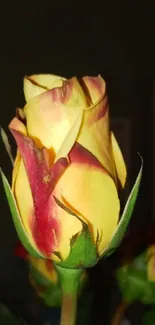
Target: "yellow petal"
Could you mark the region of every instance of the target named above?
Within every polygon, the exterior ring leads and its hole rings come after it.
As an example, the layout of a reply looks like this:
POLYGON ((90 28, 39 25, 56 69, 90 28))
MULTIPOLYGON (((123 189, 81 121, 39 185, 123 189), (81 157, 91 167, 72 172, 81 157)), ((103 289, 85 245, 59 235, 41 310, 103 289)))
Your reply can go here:
POLYGON ((36 245, 33 240, 31 226, 34 210, 33 200, 29 183, 24 165, 22 159, 17 158, 17 167, 15 167, 15 169, 13 179, 13 191, 22 221, 25 229, 31 242, 32 242, 34 247, 36 247, 36 245))
POLYGON ((17 177, 20 164, 21 158, 19 150, 17 148, 17 152, 15 160, 14 165, 12 176, 12 189, 14 193, 14 189, 16 178, 17 177))
MULTIPOLYGON (((57 243, 57 249, 54 251, 60 252, 62 259, 65 260, 69 254, 70 252, 70 241, 72 237, 74 235, 82 230, 82 225, 80 221, 75 217, 69 214, 58 206, 57 207, 56 211, 58 223, 60 224, 60 234, 59 239, 57 243)), ((60 199, 61 202, 62 200, 62 196, 61 198, 62 191, 59 187, 57 191, 56 189, 54 192, 54 195, 60 199)), ((60 262, 59 258, 54 254, 52 254, 51 256, 51 260, 60 262)), ((65 185, 63 184, 63 186, 67 186, 65 185)))
MULTIPOLYGON (((14 193, 16 178, 18 174, 20 164, 21 160, 21 158, 19 150, 17 148, 17 152, 14 165, 12 177, 12 189, 14 193)), ((13 129, 23 134, 24 135, 28 134, 27 133, 25 125, 19 120, 16 118, 14 118, 9 125, 9 128, 12 129, 13 129)))
POLYGON ((106 85, 104 80, 100 75, 97 77, 89 77, 87 76, 82 78, 83 81, 87 90, 87 93, 91 102, 92 105, 96 105, 97 104, 102 100, 106 93, 106 85))
MULTIPOLYGON (((28 180, 25 168, 19 151, 17 148, 17 152, 13 170, 12 179, 12 189, 16 202, 22 222, 25 229, 27 233, 32 246, 38 250, 32 236, 30 229, 30 224, 33 214, 33 201, 31 191, 28 180)), ((19 120, 15 117, 11 122, 9 126, 10 129, 13 129, 19 132, 24 135, 28 134, 27 133, 25 125, 19 120)))
POLYGON ((86 108, 84 112, 84 118, 82 126, 78 138, 78 142, 86 148, 97 157, 97 158, 114 179, 116 181, 116 171, 113 156, 111 142, 109 125, 109 121, 108 108, 109 108, 108 101, 106 94, 106 89, 104 80, 100 76, 96 77, 84 77, 83 81, 85 85, 85 91, 88 95, 91 102, 90 107, 86 108))
MULTIPOLYGON (((84 217, 88 224, 90 224, 92 229, 95 241, 98 231, 100 236, 99 249, 100 255, 105 250, 116 228, 118 222, 120 205, 116 188, 114 183, 110 176, 100 169, 88 165, 72 163, 68 168, 60 179, 55 189, 56 195, 61 201, 63 196, 67 202, 84 217)), ((68 215, 61 209, 58 217, 61 223, 62 235, 58 249, 62 254, 63 257, 67 257, 69 250, 69 241, 74 234, 81 230, 80 221, 73 217, 68 215)))
POLYGON ((111 131, 111 137, 113 153, 116 167, 118 178, 119 179, 122 186, 123 188, 125 185, 127 174, 126 166, 120 149, 115 137, 113 133, 111 131))
POLYGON ((47 74, 43 74, 41 75, 34 75, 27 77, 25 77, 23 82, 24 92, 25 97, 26 101, 27 101, 38 95, 39 95, 50 89, 56 88, 57 87, 61 87, 66 79, 65 78, 54 75, 47 74))
POLYGON ((72 127, 77 117, 81 112, 83 108, 87 107, 87 99, 86 99, 82 89, 76 78, 73 78, 65 83, 62 88, 56 88, 52 90, 46 92, 41 95, 34 98, 30 100, 27 104, 24 109, 27 122, 27 126, 28 134, 35 139, 39 139, 42 145, 49 149, 49 148, 53 148, 57 154, 61 146, 69 131, 72 127))
POLYGON ((24 135, 27 135, 27 131, 25 126, 21 121, 16 118, 12 118, 14 119, 10 122, 9 127, 11 129, 13 129, 24 135))
POLYGON ((106 107, 107 103, 106 99, 103 100, 103 101, 96 106, 95 106, 90 110, 85 111, 84 114, 84 118, 83 122, 77 141, 83 146, 91 152, 100 162, 113 178, 116 179, 116 172, 115 167, 112 150, 110 135, 109 124, 108 107, 106 108, 107 110, 105 114, 103 112, 103 117, 101 116, 98 120, 98 116, 104 111, 104 107, 106 107))
POLYGON ((56 156, 55 161, 55 162, 61 158, 66 157, 72 148, 77 138, 80 128, 82 121, 83 116, 83 112, 81 109, 81 113, 79 109, 79 114, 76 119, 73 125, 69 131, 60 148, 56 156))

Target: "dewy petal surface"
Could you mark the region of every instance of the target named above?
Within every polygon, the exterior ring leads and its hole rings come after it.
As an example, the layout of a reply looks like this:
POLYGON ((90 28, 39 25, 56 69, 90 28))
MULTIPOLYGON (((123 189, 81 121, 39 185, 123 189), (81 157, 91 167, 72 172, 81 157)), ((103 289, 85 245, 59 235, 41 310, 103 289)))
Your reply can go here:
MULTIPOLYGON (((116 228, 118 222, 120 206, 116 187, 112 179, 102 167, 102 166, 93 155, 80 145, 76 143, 69 156, 71 164, 59 180, 55 189, 55 194, 61 201, 63 197, 70 205, 70 207, 74 207, 75 211, 78 211, 88 223, 93 231, 94 237, 94 243, 97 236, 98 231, 100 236, 99 249, 98 247, 100 253, 106 248, 116 228)), ((61 250, 63 251, 63 256, 67 255, 68 251, 66 243, 72 235, 76 234, 79 230, 80 224, 76 223, 78 220, 74 219, 74 217, 70 218, 73 223, 66 222, 66 216, 64 222, 64 213, 62 209, 59 214, 59 217, 61 225, 61 230, 64 235, 63 242, 63 246, 60 239, 61 250)))
POLYGON ((55 88, 44 93, 34 98, 28 102, 24 109, 27 122, 27 129, 29 136, 35 139, 39 139, 42 145, 47 148, 53 148, 56 154, 58 152, 62 144, 68 133, 78 116, 81 110, 87 107, 87 100, 83 91, 81 87, 76 78, 72 78, 64 83, 63 87, 55 88))

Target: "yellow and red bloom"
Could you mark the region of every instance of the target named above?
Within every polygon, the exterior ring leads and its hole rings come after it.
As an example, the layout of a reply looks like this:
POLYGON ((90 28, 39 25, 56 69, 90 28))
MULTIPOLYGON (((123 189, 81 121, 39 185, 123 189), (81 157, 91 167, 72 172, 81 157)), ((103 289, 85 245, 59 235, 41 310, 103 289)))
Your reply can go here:
POLYGON ((18 148, 13 173, 12 189, 17 205, 22 223, 32 245, 43 257, 56 261, 60 259, 55 252, 59 252, 64 261, 70 253, 70 239, 82 231, 82 224, 80 220, 61 208, 57 203, 55 197, 64 204, 81 219, 88 224, 95 242, 99 235, 98 248, 98 254, 102 256, 116 230, 119 218, 120 208, 120 203, 118 195, 118 186, 124 187, 126 178, 126 167, 120 150, 116 140, 109 127, 108 102, 105 83, 101 76, 95 77, 84 77, 79 80, 75 77, 69 80, 51 75, 35 75, 24 78, 24 89, 26 104, 23 110, 17 109, 17 115, 10 124, 10 129, 16 141, 18 148))

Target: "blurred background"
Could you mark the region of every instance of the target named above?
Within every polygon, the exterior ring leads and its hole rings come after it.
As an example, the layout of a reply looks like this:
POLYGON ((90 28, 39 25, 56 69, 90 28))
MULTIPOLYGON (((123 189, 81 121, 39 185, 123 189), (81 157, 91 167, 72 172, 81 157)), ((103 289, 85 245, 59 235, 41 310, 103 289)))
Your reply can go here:
MULTIPOLYGON (((0 123, 7 132, 7 127, 15 112, 16 107, 22 107, 24 103, 22 84, 24 76, 37 73, 49 73, 68 77, 90 75, 94 76, 100 73, 106 82, 110 105, 111 123, 127 162, 129 174, 126 194, 130 190, 136 177, 140 165, 139 152, 144 160, 144 172, 140 194, 136 206, 128 231, 131 237, 140 229, 143 234, 150 223, 155 220, 155 202, 154 198, 155 176, 154 166, 155 150, 154 138, 155 104, 154 74, 155 70, 155 25, 154 14, 155 6, 151 0, 143 3, 139 1, 84 1, 36 1, 32 0, 22 1, 15 0, 10 3, 6 1, 2 2, 0 12, 0 92, 1 106, 0 123)), ((27 271, 23 261, 13 256, 13 252, 17 239, 6 200, 0 182, 0 202, 1 206, 0 213, 1 222, 0 227, 0 298, 8 304, 15 314, 19 309, 29 317, 29 322, 35 323, 33 317, 37 315, 40 308, 33 295, 31 288, 28 289, 27 271)), ((94 269, 92 277, 94 299, 90 324, 109 324, 111 308, 111 294, 115 286, 110 276, 113 264, 112 260, 104 262, 94 269)), ((0 141, 0 163, 7 176, 11 179, 11 165, 3 146, 0 141)), ((133 308, 127 317, 132 324, 141 324, 142 307, 137 307, 137 313, 133 308)), ((9 137, 15 154, 15 145, 11 136, 9 137)))

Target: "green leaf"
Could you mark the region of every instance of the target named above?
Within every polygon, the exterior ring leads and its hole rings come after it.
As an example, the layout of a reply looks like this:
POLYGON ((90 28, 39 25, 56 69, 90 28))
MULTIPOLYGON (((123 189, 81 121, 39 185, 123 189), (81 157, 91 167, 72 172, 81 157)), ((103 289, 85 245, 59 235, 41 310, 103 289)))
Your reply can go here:
POLYGON ((116 275, 117 282, 124 300, 125 300, 129 303, 138 300, 136 301, 141 300, 147 288, 147 280, 146 263, 144 253, 133 260, 128 264, 121 267, 117 270, 116 275))
POLYGON ((13 222, 20 240, 23 244, 26 250, 32 255, 38 257, 42 257, 42 256, 32 245, 26 232, 22 223, 16 203, 9 184, 7 179, 4 174, 1 168, 0 167, 0 172, 4 188, 5 192, 9 205, 12 216, 13 222))
POLYGON ((2 127, 0 127, 0 131, 2 139, 3 142, 6 150, 10 158, 12 165, 14 165, 14 161, 12 153, 10 143, 9 145, 9 141, 7 135, 2 127))
POLYGON ((148 280, 147 272, 147 268, 146 251, 135 258, 128 264, 121 267, 117 270, 116 275, 117 282, 124 300, 125 300, 130 303, 133 303, 134 301, 138 301, 144 304, 155 304, 155 282, 151 281, 148 280))
POLYGON ((108 247, 102 256, 106 256, 106 257, 112 254, 120 244, 123 238, 125 232, 129 223, 135 205, 139 190, 142 176, 143 165, 143 161, 142 161, 140 170, 137 177, 136 181, 130 194, 124 209, 121 219, 114 235, 113 236, 111 241, 108 247))

